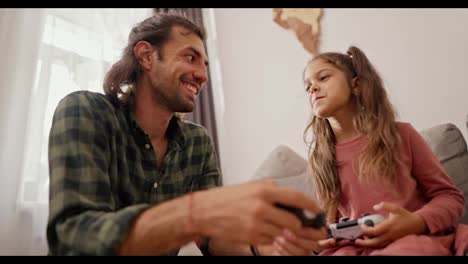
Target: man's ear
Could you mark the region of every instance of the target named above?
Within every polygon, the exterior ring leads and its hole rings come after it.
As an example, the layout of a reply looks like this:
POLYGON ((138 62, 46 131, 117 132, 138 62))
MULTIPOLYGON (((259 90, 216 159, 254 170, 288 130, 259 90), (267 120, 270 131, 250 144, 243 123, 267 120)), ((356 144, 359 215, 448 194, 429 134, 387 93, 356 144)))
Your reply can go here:
POLYGON ((153 56, 154 51, 154 47, 149 43, 146 41, 139 41, 134 47, 134 49, 133 49, 135 57, 141 66, 143 71, 144 70, 150 70, 152 66, 154 57, 153 56))

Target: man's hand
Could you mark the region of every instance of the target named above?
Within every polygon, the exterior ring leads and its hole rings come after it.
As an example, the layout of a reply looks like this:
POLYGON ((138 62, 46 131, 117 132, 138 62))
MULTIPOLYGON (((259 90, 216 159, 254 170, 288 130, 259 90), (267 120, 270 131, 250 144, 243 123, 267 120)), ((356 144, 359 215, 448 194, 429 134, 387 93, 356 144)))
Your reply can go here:
POLYGON ((374 206, 374 210, 388 212, 390 216, 380 224, 373 227, 362 225, 365 237, 364 239, 357 239, 355 243, 361 246, 378 248, 379 247, 384 247, 397 239, 410 234, 420 234, 424 232, 426 228, 425 222, 419 215, 410 212, 398 205, 386 202, 382 202, 374 206))
POLYGON ((258 181, 238 185, 226 186, 195 193, 194 198, 192 213, 193 224, 196 231, 199 235, 210 237, 243 244, 272 244, 275 238, 283 234, 283 230, 288 229, 297 234, 303 232, 300 220, 296 216, 291 213, 273 206, 276 202, 304 209, 316 213, 320 212, 319 208, 314 201, 301 192, 281 187, 280 187, 273 181, 258 181))
POLYGON ((323 239, 326 235, 325 228, 318 229, 308 228, 301 228, 303 229, 296 234, 291 231, 286 229, 281 236, 276 237, 273 244, 267 245, 261 245, 257 247, 259 254, 267 256, 268 255, 274 256, 276 255, 287 256, 291 256, 295 255, 300 256, 306 256, 311 255, 319 250, 318 240, 323 239))

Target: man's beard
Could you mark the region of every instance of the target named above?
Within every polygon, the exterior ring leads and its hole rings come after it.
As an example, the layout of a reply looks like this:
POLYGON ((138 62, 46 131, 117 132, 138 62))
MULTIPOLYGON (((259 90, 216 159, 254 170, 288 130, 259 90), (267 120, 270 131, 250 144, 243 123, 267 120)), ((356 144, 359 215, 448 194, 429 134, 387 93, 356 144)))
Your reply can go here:
MULTIPOLYGON (((152 96, 154 100, 158 103, 165 105, 171 112, 187 113, 193 111, 195 103, 190 100, 184 98, 184 95, 178 93, 178 90, 172 89, 175 88, 168 85, 164 85, 160 82, 152 82, 152 96)), ((186 89, 184 86, 182 89, 186 89)), ((173 84, 174 86, 177 84, 173 84)))
POLYGON ((171 101, 167 101, 167 105, 173 112, 186 113, 192 112, 194 109, 194 104, 191 103, 183 100, 181 98, 176 98, 181 100, 174 101, 176 100, 171 101))

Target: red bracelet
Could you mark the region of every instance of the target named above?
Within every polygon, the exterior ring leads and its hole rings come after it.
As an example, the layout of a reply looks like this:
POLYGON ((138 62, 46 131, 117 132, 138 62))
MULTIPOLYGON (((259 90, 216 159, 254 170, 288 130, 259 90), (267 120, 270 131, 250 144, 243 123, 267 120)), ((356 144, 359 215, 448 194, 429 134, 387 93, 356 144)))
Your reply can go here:
POLYGON ((189 198, 189 223, 190 229, 192 232, 194 228, 193 225, 193 214, 194 198, 194 194, 192 193, 190 193, 189 198))

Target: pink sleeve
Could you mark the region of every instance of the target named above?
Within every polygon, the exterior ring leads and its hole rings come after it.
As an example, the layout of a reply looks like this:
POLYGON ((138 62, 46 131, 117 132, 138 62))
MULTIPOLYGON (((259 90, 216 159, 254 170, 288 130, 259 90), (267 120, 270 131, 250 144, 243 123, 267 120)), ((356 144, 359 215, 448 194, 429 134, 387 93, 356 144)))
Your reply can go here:
POLYGON ((423 193, 427 200, 427 204, 415 212, 421 216, 425 222, 429 233, 433 234, 443 230, 458 222, 463 214, 464 208, 464 197, 461 191, 456 187, 451 178, 447 174, 445 170, 424 139, 410 124, 406 130, 409 135, 412 160, 413 165, 412 169, 412 173, 418 182, 418 186, 423 193))

